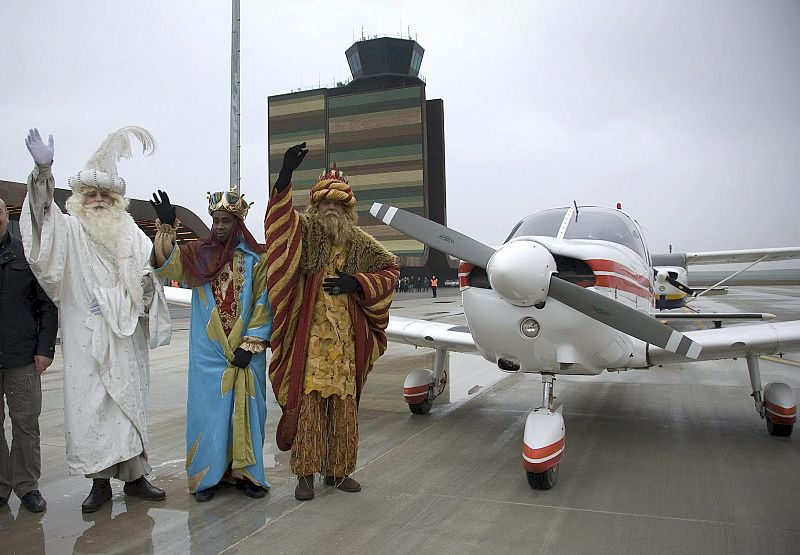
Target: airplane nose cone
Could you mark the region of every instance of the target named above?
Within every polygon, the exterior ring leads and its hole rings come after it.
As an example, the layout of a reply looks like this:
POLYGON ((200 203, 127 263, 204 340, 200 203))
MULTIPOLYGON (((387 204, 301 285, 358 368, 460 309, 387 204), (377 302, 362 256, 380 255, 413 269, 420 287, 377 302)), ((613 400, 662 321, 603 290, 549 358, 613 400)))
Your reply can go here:
POLYGON ((511 241, 504 245, 493 254, 486 268, 491 287, 508 302, 517 306, 531 306, 544 301, 547 297, 551 275, 557 270, 555 261, 549 250, 534 241, 527 240, 511 241))

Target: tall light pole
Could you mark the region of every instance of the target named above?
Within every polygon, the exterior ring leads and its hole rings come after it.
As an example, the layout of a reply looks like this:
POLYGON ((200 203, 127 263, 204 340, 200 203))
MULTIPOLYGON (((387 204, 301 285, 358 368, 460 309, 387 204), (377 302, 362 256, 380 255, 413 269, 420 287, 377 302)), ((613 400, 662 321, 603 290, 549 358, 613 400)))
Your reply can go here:
POLYGON ((240 51, 240 0, 232 0, 232 36, 231 59, 231 101, 230 124, 230 186, 239 194, 240 188, 240 69, 239 65, 240 51))

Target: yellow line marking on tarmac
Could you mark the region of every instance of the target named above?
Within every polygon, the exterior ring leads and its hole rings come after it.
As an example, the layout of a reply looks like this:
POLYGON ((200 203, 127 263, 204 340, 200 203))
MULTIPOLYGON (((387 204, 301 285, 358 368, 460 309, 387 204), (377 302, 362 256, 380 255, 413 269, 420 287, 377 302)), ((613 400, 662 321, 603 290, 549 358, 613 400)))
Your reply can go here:
MULTIPOLYGON (((707 325, 704 320, 696 320, 695 323, 702 329, 709 329, 707 325)), ((695 311, 693 311, 688 307, 684 306, 680 308, 682 308, 682 312, 688 313, 692 313, 695 311)))
POLYGON ((767 355, 762 355, 758 358, 769 361, 779 363, 800 367, 800 361, 796 361, 791 359, 784 358, 767 355))

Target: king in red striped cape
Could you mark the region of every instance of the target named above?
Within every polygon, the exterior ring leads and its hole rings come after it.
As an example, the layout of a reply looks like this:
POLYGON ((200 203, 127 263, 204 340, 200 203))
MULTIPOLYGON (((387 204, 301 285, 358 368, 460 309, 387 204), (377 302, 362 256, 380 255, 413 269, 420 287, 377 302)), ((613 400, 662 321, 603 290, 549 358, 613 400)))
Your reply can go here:
POLYGON ((279 176, 271 192, 265 222, 265 232, 268 250, 267 288, 273 312, 272 351, 269 375, 276 398, 283 411, 276 435, 279 449, 291 451, 291 467, 298 480, 295 496, 301 500, 313 499, 313 476, 319 472, 328 484, 350 492, 360 491, 360 485, 349 475, 355 470, 358 442, 357 408, 365 381, 375 361, 385 351, 387 343, 385 332, 395 285, 399 272, 396 257, 371 236, 356 226, 355 198, 345 175, 334 166, 311 188, 309 203, 304 213, 297 212, 292 205, 291 176, 308 152, 304 143, 287 149, 279 176))

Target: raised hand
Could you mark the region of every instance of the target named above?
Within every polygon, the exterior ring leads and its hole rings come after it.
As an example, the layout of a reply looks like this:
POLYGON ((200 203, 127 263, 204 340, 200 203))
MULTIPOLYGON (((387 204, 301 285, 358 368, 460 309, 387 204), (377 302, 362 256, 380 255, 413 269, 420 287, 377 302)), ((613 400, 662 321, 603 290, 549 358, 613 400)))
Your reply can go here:
POLYGON ((325 292, 330 295, 346 294, 356 292, 361 290, 361 286, 357 279, 352 275, 337 271, 337 277, 326 277, 323 281, 322 287, 325 292))
POLYGON ((306 147, 306 142, 290 147, 285 153, 281 170, 281 174, 286 171, 292 172, 299 166, 304 158, 307 154, 308 150, 306 147))
POLYGON ((37 165, 46 165, 52 163, 54 156, 54 143, 53 136, 50 134, 47 146, 42 140, 37 128, 29 129, 25 143, 34 160, 37 165))
POLYGON ((275 183, 275 188, 277 192, 281 192, 290 184, 293 172, 301 163, 308 152, 306 148, 306 142, 292 146, 285 152, 282 166, 278 177, 275 183))
POLYGON ((158 195, 153 192, 153 200, 149 201, 156 213, 158 218, 162 224, 174 225, 176 217, 175 208, 170 202, 168 195, 165 191, 158 190, 158 195))

